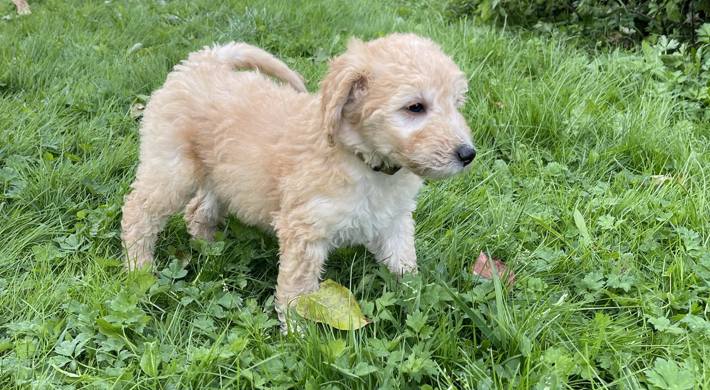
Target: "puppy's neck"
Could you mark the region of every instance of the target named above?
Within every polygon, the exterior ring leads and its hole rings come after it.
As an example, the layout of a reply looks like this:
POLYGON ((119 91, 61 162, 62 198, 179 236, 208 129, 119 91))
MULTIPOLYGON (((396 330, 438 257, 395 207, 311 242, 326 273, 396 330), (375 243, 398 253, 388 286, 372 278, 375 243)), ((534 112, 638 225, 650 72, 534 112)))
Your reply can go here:
POLYGON ((398 172, 401 167, 380 154, 370 145, 362 137, 350 124, 343 124, 338 135, 336 143, 339 143, 345 153, 352 153, 361 161, 371 169, 376 172, 388 175, 392 175, 398 172))

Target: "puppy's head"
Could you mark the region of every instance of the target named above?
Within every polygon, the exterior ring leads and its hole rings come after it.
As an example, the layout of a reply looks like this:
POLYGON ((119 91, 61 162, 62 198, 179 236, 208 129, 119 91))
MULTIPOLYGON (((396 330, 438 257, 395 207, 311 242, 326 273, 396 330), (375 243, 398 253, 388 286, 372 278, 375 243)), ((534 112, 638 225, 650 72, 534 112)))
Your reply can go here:
POLYGON ((372 167, 405 167, 420 176, 430 178, 445 178, 461 171, 475 158, 475 150, 470 137, 470 130, 459 110, 464 101, 467 90, 467 79, 453 61, 432 41, 412 34, 394 34, 366 43, 356 40, 351 41, 346 52, 331 62, 329 71, 322 84, 322 97, 321 106, 324 125, 331 143, 341 145, 356 154, 372 167))

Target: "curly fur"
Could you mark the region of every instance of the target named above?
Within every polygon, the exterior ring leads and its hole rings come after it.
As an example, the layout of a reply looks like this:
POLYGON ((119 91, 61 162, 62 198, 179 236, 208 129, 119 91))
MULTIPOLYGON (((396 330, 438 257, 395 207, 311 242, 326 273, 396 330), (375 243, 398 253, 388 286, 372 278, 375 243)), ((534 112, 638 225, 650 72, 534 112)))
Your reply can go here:
POLYGON ((170 73, 164 86, 153 94, 146 108, 140 132, 140 161, 134 183, 123 208, 122 237, 127 253, 128 269, 151 265, 156 237, 169 216, 184 208, 190 234, 210 240, 224 213, 234 213, 242 222, 275 232, 280 244, 280 264, 276 290, 277 310, 283 321, 283 308, 296 296, 316 289, 329 251, 343 245, 364 244, 379 261, 398 274, 417 270, 412 213, 423 178, 444 178, 462 171, 465 165, 455 151, 462 145, 472 147, 469 128, 458 110, 466 92, 467 81, 464 75, 433 41, 410 34, 394 34, 369 42, 351 41, 346 52, 332 61, 319 94, 307 93, 300 76, 270 54, 241 42, 196 51, 170 73), (382 165, 402 167, 392 175, 376 171, 382 165), (416 103, 422 103, 426 112, 414 113, 406 108, 416 103))

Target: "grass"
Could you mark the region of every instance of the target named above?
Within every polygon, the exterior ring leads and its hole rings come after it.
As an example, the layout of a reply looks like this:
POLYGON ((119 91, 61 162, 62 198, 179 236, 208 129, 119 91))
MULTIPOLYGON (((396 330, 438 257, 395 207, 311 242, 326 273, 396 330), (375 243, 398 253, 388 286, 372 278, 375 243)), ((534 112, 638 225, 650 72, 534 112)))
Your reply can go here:
POLYGON ((445 19, 439 3, 360 1, 356 2, 256 1, 37 1, 30 16, 16 18, 11 2, 0 2, 0 61, 0 388, 181 388, 228 387, 251 388, 639 388, 710 389, 710 251, 710 126, 684 111, 676 97, 659 87, 641 52, 585 52, 566 40, 498 30, 468 22, 445 19), (392 31, 413 31, 436 39, 470 77, 471 94, 464 110, 480 154, 471 172, 451 180, 429 183, 420 195, 416 219, 420 275, 397 281, 361 248, 341 249, 331 255, 325 276, 350 287, 373 323, 358 331, 346 332, 306 323, 304 336, 280 336, 273 309, 277 246, 273 238, 230 219, 216 243, 191 242, 178 215, 161 236, 158 252, 160 273, 127 275, 122 271, 119 235, 120 207, 136 166, 138 124, 129 111, 161 84, 170 68, 191 51, 216 41, 243 40, 273 51, 306 77, 310 90, 316 90, 329 58, 342 50, 349 35, 370 39, 392 31), (475 278, 467 270, 482 249, 504 260, 517 272, 518 282, 510 288, 475 278), (177 262, 186 258, 193 260, 185 270, 177 262))

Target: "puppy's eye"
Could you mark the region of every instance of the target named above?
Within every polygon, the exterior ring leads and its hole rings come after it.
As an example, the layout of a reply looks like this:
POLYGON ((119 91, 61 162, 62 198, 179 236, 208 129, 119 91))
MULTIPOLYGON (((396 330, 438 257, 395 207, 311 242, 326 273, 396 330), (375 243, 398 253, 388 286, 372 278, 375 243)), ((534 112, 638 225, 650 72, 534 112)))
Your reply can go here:
POLYGON ((407 110, 413 113, 419 113, 424 112, 425 108, 424 107, 421 103, 417 103, 407 106, 407 110))

